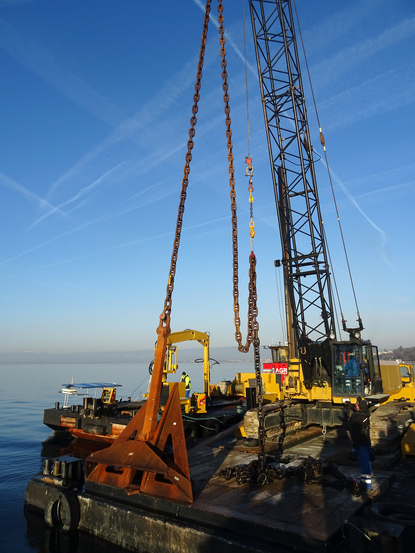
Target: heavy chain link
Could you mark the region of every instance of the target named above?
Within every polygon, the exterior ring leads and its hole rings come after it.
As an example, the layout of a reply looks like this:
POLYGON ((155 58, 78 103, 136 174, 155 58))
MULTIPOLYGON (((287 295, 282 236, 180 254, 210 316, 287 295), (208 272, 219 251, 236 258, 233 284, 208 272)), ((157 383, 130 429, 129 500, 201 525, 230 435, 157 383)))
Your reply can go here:
POLYGON ((221 63, 222 71, 223 85, 226 121, 226 132, 228 153, 230 194, 231 200, 232 222, 233 262, 233 285, 235 337, 238 344, 238 350, 245 353, 249 351, 250 346, 253 341, 255 336, 258 336, 257 307, 256 272, 256 257, 252 250, 249 257, 249 286, 248 309, 248 326, 246 344, 242 345, 242 337, 240 329, 239 303, 238 252, 238 245, 235 182, 233 160, 234 161, 228 88, 228 81, 224 29, 223 23, 224 19, 222 2, 218 0, 219 23, 221 63))
POLYGON ((190 163, 192 159, 192 150, 194 145, 195 127, 197 120, 198 104, 200 97, 201 82, 208 28, 210 9, 211 11, 211 0, 207 0, 206 4, 203 28, 195 88, 194 101, 192 109, 192 116, 190 120, 189 139, 187 143, 187 152, 185 158, 184 175, 182 183, 181 197, 178 212, 174 242, 166 294, 163 311, 160 316, 160 320, 165 320, 167 315, 171 314, 172 297, 181 232, 188 183, 188 179, 190 171, 190 163))
POLYGON ((250 223, 251 250, 249 263, 248 325, 246 343, 242 345, 242 337, 240 329, 239 300, 238 251, 237 213, 234 170, 233 161, 233 149, 230 110, 229 102, 227 65, 225 44, 223 8, 221 0, 218 0, 220 46, 222 73, 226 121, 226 131, 228 154, 230 194, 231 200, 232 222, 233 262, 233 285, 235 338, 238 344, 238 350, 245 353, 249 351, 251 342, 254 346, 254 360, 256 383, 256 391, 258 407, 258 437, 259 445, 258 462, 260 471, 264 471, 265 461, 265 433, 263 409, 263 388, 261 372, 259 347, 260 343, 258 335, 259 327, 257 320, 258 311, 257 304, 256 271, 256 259, 253 249, 253 239, 255 235, 252 215, 253 215, 252 179, 253 171, 250 158, 247 158, 247 176, 251 177, 249 182, 251 225, 250 223))
MULTIPOLYGON (((325 462, 320 460, 306 459, 302 463, 295 467, 276 467, 272 464, 268 464, 261 468, 256 460, 246 465, 240 465, 224 469, 220 471, 219 476, 228 480, 235 478, 238 485, 248 483, 252 486, 257 487, 267 484, 271 484, 276 480, 289 479, 296 476, 300 482, 310 485, 319 485, 323 487, 332 487, 338 490, 348 489, 354 497, 360 497, 362 490, 358 483, 352 478, 346 477, 334 464, 325 462)), ((281 459, 280 463, 286 462, 281 459)))

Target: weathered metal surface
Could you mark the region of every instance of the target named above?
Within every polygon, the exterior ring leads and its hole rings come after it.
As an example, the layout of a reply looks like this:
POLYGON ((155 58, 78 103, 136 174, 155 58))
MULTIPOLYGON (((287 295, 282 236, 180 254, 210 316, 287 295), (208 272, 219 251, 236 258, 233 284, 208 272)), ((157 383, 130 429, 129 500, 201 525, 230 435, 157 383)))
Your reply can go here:
POLYGON ((76 424, 76 418, 70 417, 63 417, 63 415, 60 419, 60 424, 62 427, 69 428, 74 428, 76 424))
POLYGON ((127 434, 131 437, 134 432, 138 433, 139 427, 143 420, 145 414, 143 408, 136 416, 137 420, 131 428, 124 431, 112 446, 107 449, 91 454, 86 461, 85 468, 86 480, 111 486, 125 488, 127 494, 142 492, 179 501, 192 502, 193 496, 188 464, 186 446, 177 386, 175 386, 164 411, 153 440, 143 441, 136 439, 127 439, 127 434), (172 444, 171 459, 166 453, 166 443, 170 436, 172 444))

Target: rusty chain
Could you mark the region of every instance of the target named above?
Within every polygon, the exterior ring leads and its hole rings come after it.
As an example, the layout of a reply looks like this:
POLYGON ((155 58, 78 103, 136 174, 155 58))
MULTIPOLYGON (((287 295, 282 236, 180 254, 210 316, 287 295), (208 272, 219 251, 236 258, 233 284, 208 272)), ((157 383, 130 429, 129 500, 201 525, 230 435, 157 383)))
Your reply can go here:
POLYGON ((164 321, 171 312, 172 298, 178 253, 179 248, 182 225, 190 168, 190 163, 192 159, 192 150, 194 145, 195 127, 197 120, 198 104, 200 97, 201 82, 208 28, 210 9, 211 11, 211 0, 207 0, 206 4, 202 35, 197 74, 193 99, 192 116, 190 120, 189 139, 187 143, 187 152, 185 157, 186 161, 184 168, 184 174, 177 220, 171 262, 164 306, 160 319, 164 321))
MULTIPOLYGON (((260 371, 260 362, 257 314, 256 265, 256 259, 253 248, 252 204, 251 200, 251 240, 252 250, 249 259, 248 327, 246 345, 242 345, 242 336, 240 330, 239 303, 238 248, 236 202, 235 183, 233 161, 233 149, 227 75, 226 65, 227 67, 223 20, 223 8, 221 0, 218 1, 220 44, 221 61, 226 121, 226 131, 228 151, 232 221, 233 253, 233 284, 235 335, 239 351, 248 352, 252 342, 254 346, 254 362, 255 366, 259 429, 258 434, 260 446, 258 460, 261 471, 265 465, 265 435, 262 405, 263 401, 262 382, 260 371)), ((159 319, 165 321, 170 317, 174 284, 186 196, 195 134, 195 127, 197 120, 198 104, 200 97, 201 83, 211 4, 211 0, 207 0, 206 4, 198 67, 195 86, 194 100, 190 122, 189 137, 185 159, 184 173, 175 234, 164 307, 159 319)), ((250 190, 250 199, 252 196, 252 190, 250 190)), ((250 178, 250 188, 252 183, 250 178)))
MULTIPOLYGON (((298 466, 278 467, 272 464, 267 464, 261 469, 256 460, 251 461, 249 464, 229 467, 220 471, 219 476, 228 480, 235 478, 238 485, 249 483, 251 486, 258 487, 267 484, 271 484, 276 480, 289 479, 295 476, 302 483, 310 485, 319 485, 323 487, 332 487, 340 491, 344 489, 349 490, 353 496, 360 497, 362 492, 361 487, 353 478, 346 477, 334 464, 308 458, 303 461, 298 466)), ((280 465, 286 462, 280 459, 280 465)))
POLYGON ((256 381, 256 391, 258 407, 258 435, 259 447, 258 460, 260 471, 264 471, 265 463, 265 431, 263 409, 263 396, 259 347, 260 343, 258 335, 259 327, 257 320, 258 311, 257 304, 256 271, 256 259, 253 249, 253 238, 255 234, 252 217, 252 178, 253 170, 249 160, 247 173, 250 178, 250 202, 251 222, 250 226, 251 244, 252 249, 249 258, 248 325, 246 343, 242 345, 242 337, 240 329, 239 302, 238 252, 237 213, 234 170, 233 159, 234 161, 229 99, 227 65, 225 44, 223 7, 221 0, 218 0, 220 46, 222 74, 226 120, 226 131, 228 154, 230 194, 231 200, 232 222, 233 264, 233 285, 235 338, 238 344, 238 350, 245 353, 249 351, 251 342, 254 346, 254 361, 256 381))
POLYGON ((219 24, 221 62, 225 108, 224 109, 226 116, 226 132, 228 153, 230 194, 231 200, 232 222, 233 262, 233 289, 234 307, 235 337, 238 344, 238 350, 245 353, 249 351, 250 345, 258 334, 256 276, 256 257, 252 250, 249 257, 249 286, 248 309, 248 328, 246 342, 245 346, 242 343, 242 336, 240 330, 238 272, 238 247, 237 224, 237 214, 234 171, 233 160, 233 149, 230 112, 228 88, 228 80, 224 30, 223 22, 224 22, 222 1, 218 0, 219 24))

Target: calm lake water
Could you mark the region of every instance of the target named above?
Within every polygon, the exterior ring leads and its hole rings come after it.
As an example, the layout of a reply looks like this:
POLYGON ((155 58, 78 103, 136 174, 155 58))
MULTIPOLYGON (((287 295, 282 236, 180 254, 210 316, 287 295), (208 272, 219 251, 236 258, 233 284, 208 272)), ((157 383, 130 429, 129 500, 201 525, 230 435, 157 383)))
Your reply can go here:
MULTIPOLYGON (((63 396, 59 392, 64 384, 73 382, 116 382, 123 385, 117 392, 119 397, 135 399, 147 391, 149 382, 148 366, 144 364, 133 365, 60 364, 56 365, 0 365, 1 380, 0 393, 1 430, 0 437, 0 553, 24 553, 28 552, 47 553, 120 553, 124 550, 80 532, 70 535, 66 535, 57 530, 46 527, 41 517, 24 513, 24 493, 28 481, 42 469, 45 458, 68 454, 85 458, 93 450, 88 442, 58 439, 49 428, 43 424, 43 409, 53 407, 56 401, 63 403, 63 396)), ((223 380, 232 380, 237 372, 252 372, 252 365, 248 363, 214 365, 211 372, 211 382, 216 383, 223 380)), ((202 364, 185 363, 179 368, 187 371, 191 378, 193 391, 203 391, 202 364)), ((71 397, 73 403, 82 404, 82 398, 71 397)))

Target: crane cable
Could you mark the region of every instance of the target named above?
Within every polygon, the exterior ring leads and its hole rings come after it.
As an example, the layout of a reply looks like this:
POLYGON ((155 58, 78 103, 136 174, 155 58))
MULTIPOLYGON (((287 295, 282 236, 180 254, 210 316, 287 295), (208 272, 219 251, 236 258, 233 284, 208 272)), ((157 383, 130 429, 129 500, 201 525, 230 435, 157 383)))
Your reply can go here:
MULTIPOLYGON (((320 134, 320 141, 323 148, 327 170, 336 212, 341 237, 352 290, 358 317, 358 321, 362 327, 362 324, 351 271, 343 232, 337 203, 336 199, 329 165, 327 155, 324 136, 322 131, 313 88, 304 44, 295 0, 293 0, 297 23, 300 35, 301 42, 306 65, 310 86, 320 134)), ((345 320, 343 314, 338 291, 336 281, 334 277, 334 271, 333 273, 333 277, 342 318, 343 326, 345 329, 345 320)), ((324 232, 328 253, 329 251, 325 230, 324 232)), ((330 262, 333 272, 333 265, 330 258, 330 262)))
POLYGON ((187 143, 187 152, 185 157, 186 161, 184 168, 184 176, 182 182, 182 187, 177 220, 172 254, 165 300, 163 310, 160 316, 160 321, 165 321, 169 317, 171 312, 172 298, 178 253, 179 248, 182 225, 190 168, 190 163, 192 159, 192 151, 194 144, 193 139, 195 135, 195 127, 197 120, 198 104, 200 97, 201 82, 207 36, 208 27, 211 4, 211 0, 207 0, 206 4, 198 66, 195 87, 195 93, 193 97, 192 115, 190 120, 189 139, 187 143))

